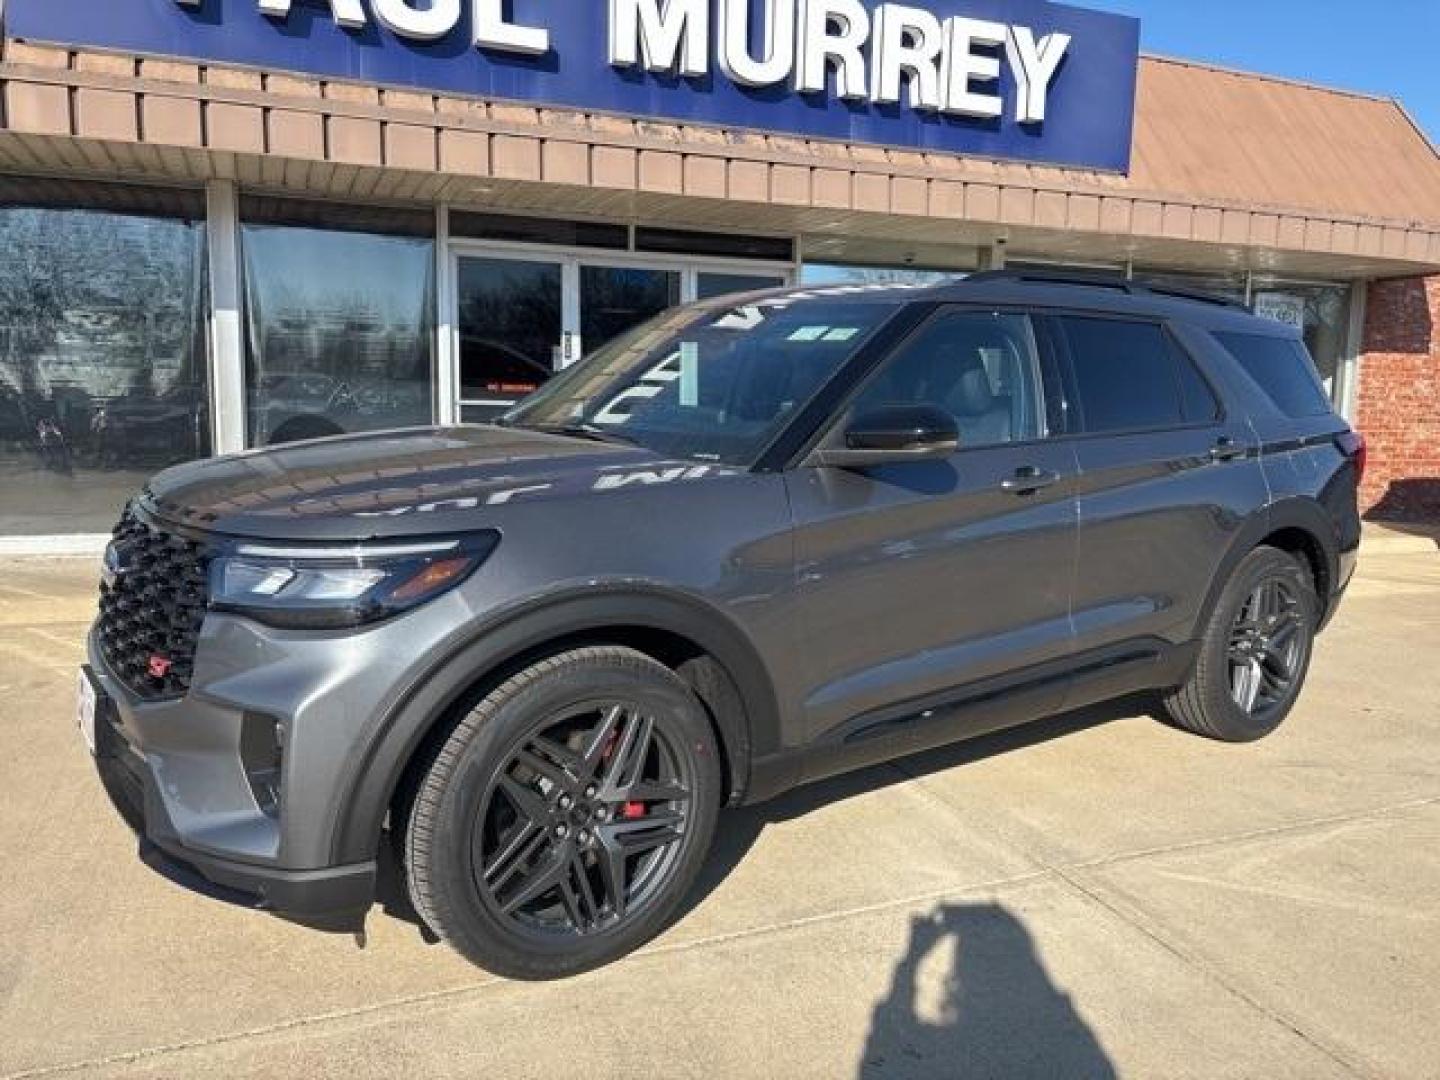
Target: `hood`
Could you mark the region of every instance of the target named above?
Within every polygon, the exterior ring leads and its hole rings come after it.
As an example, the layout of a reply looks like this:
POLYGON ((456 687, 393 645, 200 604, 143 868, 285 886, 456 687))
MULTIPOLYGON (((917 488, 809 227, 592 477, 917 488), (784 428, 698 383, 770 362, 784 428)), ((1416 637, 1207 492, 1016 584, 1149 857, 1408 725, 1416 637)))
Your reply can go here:
POLYGON ((202 461, 167 470, 150 481, 140 499, 147 513, 174 524, 232 535, 272 539, 361 540, 390 536, 435 534, 485 528, 492 515, 477 516, 475 511, 649 484, 700 479, 737 470, 669 459, 648 450, 512 428, 471 426, 406 430, 342 437, 202 461))

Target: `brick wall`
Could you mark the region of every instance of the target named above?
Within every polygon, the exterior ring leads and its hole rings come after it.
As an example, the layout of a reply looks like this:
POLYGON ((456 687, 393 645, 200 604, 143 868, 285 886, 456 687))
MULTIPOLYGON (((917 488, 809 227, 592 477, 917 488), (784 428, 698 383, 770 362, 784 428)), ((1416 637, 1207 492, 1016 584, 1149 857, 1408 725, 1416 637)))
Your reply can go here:
POLYGON ((1440 520, 1440 276, 1379 281, 1370 285, 1362 347, 1357 425, 1368 440, 1371 457, 1361 504, 1371 517, 1404 520, 1440 520))

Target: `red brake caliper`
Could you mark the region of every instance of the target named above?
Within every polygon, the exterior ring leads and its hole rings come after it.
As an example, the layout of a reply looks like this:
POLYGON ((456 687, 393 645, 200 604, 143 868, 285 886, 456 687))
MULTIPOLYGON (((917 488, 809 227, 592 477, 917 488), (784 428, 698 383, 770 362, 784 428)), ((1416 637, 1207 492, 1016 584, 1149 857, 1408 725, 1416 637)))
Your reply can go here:
MULTIPOLYGON (((646 806, 643 802, 635 801, 630 801, 622 804, 619 813, 620 820, 636 820, 644 817, 646 813, 646 806)), ((602 756, 602 762, 609 764, 619 740, 620 733, 618 730, 612 733, 602 756)))

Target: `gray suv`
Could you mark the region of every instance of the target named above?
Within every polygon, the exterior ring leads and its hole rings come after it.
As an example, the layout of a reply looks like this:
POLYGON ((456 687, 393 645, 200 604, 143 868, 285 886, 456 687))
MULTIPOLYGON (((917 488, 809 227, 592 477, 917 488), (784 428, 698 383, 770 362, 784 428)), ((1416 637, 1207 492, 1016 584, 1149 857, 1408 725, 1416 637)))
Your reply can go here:
POLYGON ((670 310, 592 355, 489 426, 417 429, 337 438, 185 465, 157 475, 127 510, 106 555, 100 607, 80 685, 80 720, 106 788, 154 868, 200 891, 328 929, 360 930, 382 884, 402 884, 424 924, 478 965, 512 977, 553 978, 593 968, 640 946, 675 917, 697 877, 723 808, 757 802, 822 777, 1124 695, 1152 692, 1177 726, 1238 743, 1273 732, 1301 693, 1315 636, 1334 611, 1355 565, 1364 444, 1334 412, 1296 332, 1219 299, 1115 279, 993 272, 932 288, 817 288, 757 293, 670 310))

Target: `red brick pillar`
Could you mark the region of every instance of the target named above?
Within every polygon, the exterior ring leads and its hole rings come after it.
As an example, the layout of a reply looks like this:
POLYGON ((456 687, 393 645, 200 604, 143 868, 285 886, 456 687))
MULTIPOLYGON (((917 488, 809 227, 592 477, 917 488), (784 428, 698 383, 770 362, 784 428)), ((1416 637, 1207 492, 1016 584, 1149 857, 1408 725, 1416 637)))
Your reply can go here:
POLYGON ((1379 281, 1369 286, 1360 365, 1357 428, 1368 438, 1369 466, 1360 505, 1374 517, 1407 520, 1440 520, 1440 276, 1379 281))

